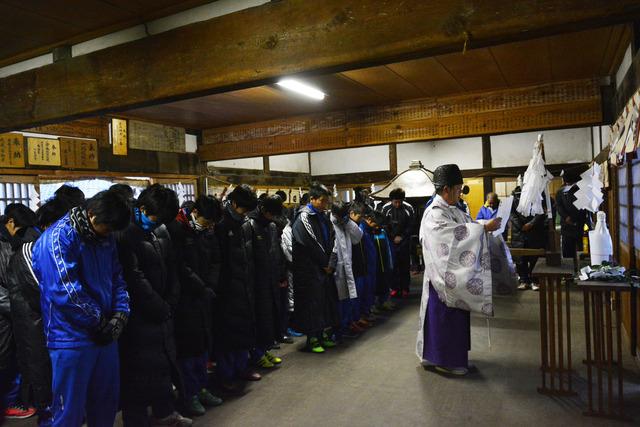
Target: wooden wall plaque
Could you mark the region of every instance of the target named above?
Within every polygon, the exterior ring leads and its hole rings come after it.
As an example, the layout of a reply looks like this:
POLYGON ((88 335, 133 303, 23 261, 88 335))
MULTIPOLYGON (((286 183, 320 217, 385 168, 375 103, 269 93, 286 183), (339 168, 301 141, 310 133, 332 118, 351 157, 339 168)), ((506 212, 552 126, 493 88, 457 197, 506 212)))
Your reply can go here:
POLYGON ((65 138, 60 138, 61 160, 61 166, 65 168, 76 169, 98 169, 98 145, 96 140, 65 138))
POLYGON ((127 120, 123 119, 118 119, 114 118, 111 122, 111 134, 113 153, 115 155, 119 155, 126 156, 128 148, 128 133, 127 120))
POLYGON ((186 149, 185 142, 185 129, 183 128, 131 120, 129 122, 129 144, 130 148, 134 149, 168 152, 184 153, 186 149))
POLYGON ((60 147, 60 143, 58 139, 34 138, 30 137, 27 138, 28 152, 28 162, 30 165, 53 166, 61 166, 60 147))
POLYGON ((6 167, 11 168, 15 167, 20 168, 25 168, 24 139, 23 135, 18 133, 7 133, 5 134, 0 134, 0 167, 6 167))

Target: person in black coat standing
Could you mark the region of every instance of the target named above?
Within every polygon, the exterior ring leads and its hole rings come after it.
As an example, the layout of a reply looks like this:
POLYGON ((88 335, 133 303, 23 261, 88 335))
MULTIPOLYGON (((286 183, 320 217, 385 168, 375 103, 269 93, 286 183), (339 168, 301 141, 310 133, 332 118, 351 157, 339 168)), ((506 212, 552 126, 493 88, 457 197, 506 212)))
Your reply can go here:
POLYGON ((229 391, 237 391, 234 381, 242 379, 256 381, 262 379, 259 374, 248 369, 249 351, 256 346, 256 337, 254 279, 253 231, 246 215, 257 206, 257 196, 251 187, 243 184, 236 187, 227 197, 228 202, 223 210, 223 219, 216 227, 216 232, 220 245, 222 257, 221 274, 216 293, 214 316, 215 359, 217 363, 216 374, 222 388, 229 391))
POLYGON ((120 339, 121 383, 121 401, 124 427, 137 427, 150 425, 147 407, 151 405, 156 424, 163 425, 190 426, 192 421, 176 413, 173 392, 173 383, 182 388, 177 368, 172 316, 180 295, 174 254, 170 237, 165 224, 175 219, 179 208, 176 194, 170 189, 154 184, 143 191, 137 201, 131 225, 117 236, 119 255, 130 298, 131 313, 128 323, 120 339))
MULTIPOLYGON (((545 249, 547 240, 547 214, 532 215, 527 217, 516 211, 521 195, 521 187, 516 187, 512 193, 514 197, 512 210, 510 218, 511 228, 511 245, 514 248, 545 249)), ((538 256, 524 256, 516 258, 516 266, 519 277, 519 290, 531 289, 535 291, 539 290, 539 286, 533 282, 532 272, 538 260, 538 256)), ((543 194, 543 205, 546 207, 545 199, 543 194)))
POLYGON ((252 358, 259 367, 266 368, 272 368, 283 361, 268 351, 281 336, 282 327, 280 323, 281 298, 280 291, 281 284, 286 281, 286 275, 280 243, 280 233, 274 220, 283 214, 283 205, 281 197, 277 195, 272 195, 259 202, 258 208, 248 214, 250 224, 253 231, 253 242, 255 277, 255 307, 256 329, 256 347, 252 353, 252 358))
POLYGON ((184 381, 186 402, 186 412, 190 415, 204 415, 206 407, 219 406, 223 402, 206 388, 208 383, 207 369, 208 353, 212 344, 212 306, 215 295, 214 290, 218 285, 221 259, 219 244, 214 232, 215 223, 220 220, 222 209, 220 201, 214 197, 201 195, 194 204, 183 205, 174 221, 169 224, 168 228, 177 258, 178 272, 180 283, 180 297, 175 314, 175 336, 177 349, 178 363, 184 381))
POLYGON ((6 404, 12 412, 18 411, 24 418, 33 415, 36 410, 23 408, 18 404, 19 388, 17 378, 19 374, 16 358, 14 338, 12 329, 11 308, 9 294, 9 266, 11 257, 23 242, 35 240, 39 234, 34 227, 36 219, 35 213, 25 205, 17 203, 13 203, 6 206, 0 225, 0 394, 1 403, 0 407, 0 420, 4 418, 6 404))
POLYGON ((411 235, 414 234, 414 220, 415 216, 414 209, 410 204, 405 201, 405 190, 398 188, 391 191, 389 195, 390 201, 383 206, 382 211, 388 223, 388 233, 393 254, 393 262, 394 266, 391 296, 401 296, 404 298, 408 297, 410 284, 410 249, 411 235))
POLYGON ((580 210, 574 206, 574 202, 576 199, 575 194, 578 189, 576 183, 579 179, 575 173, 565 173, 563 176, 564 186, 556 193, 556 200, 557 212, 560 218, 562 245, 562 256, 566 258, 576 258, 576 251, 583 251, 583 243, 582 238, 584 234, 584 228, 585 224, 590 224, 588 214, 586 210, 580 210))
POLYGON ((33 244, 40 234, 53 223, 65 215, 68 210, 73 207, 72 202, 57 197, 43 204, 36 213, 36 227, 22 239, 22 245, 18 247, 10 260, 8 270, 8 286, 18 366, 21 376, 21 399, 24 404, 32 405, 36 408, 39 418, 39 425, 46 424, 50 417, 52 372, 50 359, 45 340, 40 300, 41 292, 32 268, 32 252, 33 244))
POLYGON ((298 328, 307 335, 307 349, 314 353, 323 353, 326 348, 335 347, 335 342, 326 334, 325 329, 339 326, 337 289, 332 281, 337 259, 333 252, 334 238, 334 230, 325 212, 329 202, 329 189, 320 183, 313 183, 309 190, 310 202, 302 207, 292 229, 293 280, 295 284, 294 300, 295 308, 295 320, 298 328))

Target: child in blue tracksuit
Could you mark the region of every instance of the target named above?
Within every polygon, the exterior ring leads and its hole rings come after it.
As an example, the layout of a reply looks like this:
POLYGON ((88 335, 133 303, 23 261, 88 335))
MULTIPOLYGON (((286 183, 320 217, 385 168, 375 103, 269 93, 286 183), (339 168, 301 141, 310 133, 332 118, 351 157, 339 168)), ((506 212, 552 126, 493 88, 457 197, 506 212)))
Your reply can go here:
POLYGON ((366 274, 364 282, 361 303, 361 311, 364 313, 367 320, 373 320, 373 315, 372 310, 374 305, 376 281, 376 248, 374 238, 375 229, 376 225, 372 218, 374 212, 368 210, 364 215, 364 221, 360 223, 360 227, 363 232, 363 236, 361 240, 366 256, 366 274))
POLYGON ((130 208, 127 201, 114 190, 100 192, 87 202, 86 207, 76 207, 46 230, 33 246, 33 271, 41 287, 41 303, 45 338, 52 365, 52 426, 81 427, 85 415, 88 426, 112 426, 118 409, 119 395, 119 362, 117 340, 125 325, 129 314, 129 300, 112 232, 125 228, 129 224, 130 208))

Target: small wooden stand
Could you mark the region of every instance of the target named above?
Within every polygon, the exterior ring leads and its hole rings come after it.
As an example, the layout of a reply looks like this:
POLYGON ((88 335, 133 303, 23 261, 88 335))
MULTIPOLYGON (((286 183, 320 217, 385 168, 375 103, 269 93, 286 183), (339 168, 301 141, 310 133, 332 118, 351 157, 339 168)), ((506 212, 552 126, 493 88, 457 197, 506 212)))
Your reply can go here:
POLYGON ((631 292, 633 289, 629 282, 616 282, 579 281, 577 286, 583 290, 586 340, 586 359, 588 382, 588 408, 584 415, 615 419, 630 420, 624 415, 623 394, 623 378, 620 301, 621 292, 631 292), (614 356, 612 304, 615 312, 615 361, 614 356), (617 377, 617 402, 615 398, 613 382, 614 370, 617 377), (604 405, 604 394, 603 373, 606 373, 606 391, 607 401, 604 405), (593 396, 594 381, 593 368, 597 379, 596 397, 593 396), (594 400, 597 400, 597 408, 594 409, 594 400))
POLYGON ((561 259, 560 266, 551 266, 547 264, 546 259, 540 258, 531 275, 540 279, 539 301, 540 307, 541 368, 542 384, 538 389, 539 393, 559 396, 576 395, 572 388, 571 322, 569 285, 573 282, 574 268, 574 261, 570 259, 561 259), (566 366, 565 363, 565 335, 566 337, 566 366), (549 377, 549 383, 547 383, 547 373, 549 377), (563 304, 563 290, 565 295, 563 304))

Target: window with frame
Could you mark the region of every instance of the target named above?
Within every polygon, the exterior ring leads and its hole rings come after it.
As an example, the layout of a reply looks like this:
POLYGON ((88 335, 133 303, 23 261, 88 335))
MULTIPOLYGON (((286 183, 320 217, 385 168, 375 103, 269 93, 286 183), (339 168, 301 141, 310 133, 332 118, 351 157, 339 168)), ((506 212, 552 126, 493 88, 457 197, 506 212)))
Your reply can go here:
POLYGON ((20 203, 30 207, 33 209, 35 203, 31 199, 38 194, 37 193, 34 184, 15 182, 0 182, 0 211, 3 213, 7 205, 14 203, 20 203))
POLYGON ((630 240, 629 239, 628 226, 629 222, 628 213, 629 203, 628 196, 627 167, 621 167, 617 169, 618 179, 618 191, 619 213, 619 218, 618 227, 620 242, 628 246, 630 240))
POLYGON ((194 183, 185 183, 179 182, 177 183, 163 183, 162 185, 175 191, 180 197, 181 194, 182 198, 181 203, 188 201, 195 201, 196 197, 195 192, 196 187, 194 183))

